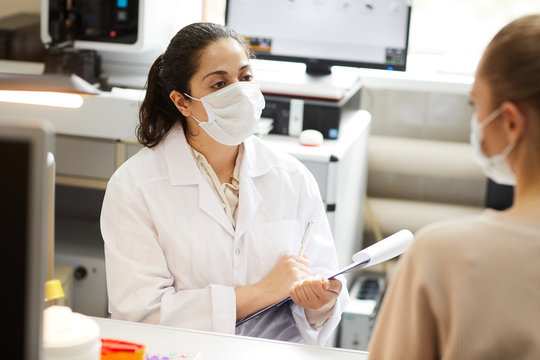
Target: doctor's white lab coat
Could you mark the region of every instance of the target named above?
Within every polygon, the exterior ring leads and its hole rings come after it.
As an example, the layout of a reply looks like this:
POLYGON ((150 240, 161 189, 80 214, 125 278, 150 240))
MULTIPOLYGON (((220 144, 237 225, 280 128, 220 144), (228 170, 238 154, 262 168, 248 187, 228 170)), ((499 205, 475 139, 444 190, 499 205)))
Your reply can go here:
POLYGON ((316 220, 305 252, 310 260, 312 273, 327 276, 338 268, 334 243, 316 182, 311 173, 297 160, 287 154, 273 152, 259 139, 253 136, 244 141, 245 152, 240 172, 237 226, 234 230, 214 192, 196 165, 181 127, 177 124, 157 147, 144 148, 120 167, 111 178, 107 187, 101 215, 101 229, 105 245, 106 270, 110 312, 113 318, 187 328, 323 345, 337 326, 348 299, 345 281, 342 277, 343 290, 338 299, 334 313, 322 328, 315 330, 308 325, 303 308, 292 303, 253 319, 235 329, 236 315, 236 301, 234 288, 255 283, 267 275, 283 254, 298 252, 303 232, 308 221, 316 220))

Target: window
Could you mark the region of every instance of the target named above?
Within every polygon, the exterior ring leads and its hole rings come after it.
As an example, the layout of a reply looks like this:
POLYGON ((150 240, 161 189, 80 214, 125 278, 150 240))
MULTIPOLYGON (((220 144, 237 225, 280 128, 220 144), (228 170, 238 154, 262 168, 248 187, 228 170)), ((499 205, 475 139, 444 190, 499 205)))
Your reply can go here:
POLYGON ((220 24, 224 24, 225 20, 225 12, 226 0, 203 0, 203 21, 207 21, 216 23, 220 24))
POLYGON ((540 1, 490 0, 413 0, 410 36, 410 51, 414 53, 427 53, 444 55, 450 53, 482 53, 487 44, 500 28, 514 19, 526 14, 540 13, 540 1))

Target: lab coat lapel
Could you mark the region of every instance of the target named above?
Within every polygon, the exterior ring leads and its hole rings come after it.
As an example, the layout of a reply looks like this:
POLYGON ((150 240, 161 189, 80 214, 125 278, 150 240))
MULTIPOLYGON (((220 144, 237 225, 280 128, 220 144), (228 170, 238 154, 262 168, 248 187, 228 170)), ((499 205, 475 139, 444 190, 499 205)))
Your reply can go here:
POLYGON ((221 205, 214 192, 202 174, 195 161, 191 152, 189 145, 186 140, 181 125, 178 124, 167 136, 165 143, 165 150, 171 185, 174 186, 183 186, 186 191, 196 191, 194 185, 198 186, 198 205, 201 211, 208 215, 219 224, 232 236, 234 236, 234 230, 221 205))
POLYGON ((199 208, 207 214, 217 222, 234 238, 234 230, 230 221, 225 213, 223 208, 217 198, 216 195, 208 183, 208 182, 201 174, 199 184, 199 208))
POLYGON ((240 181, 239 194, 238 214, 237 218, 235 238, 240 238, 245 232, 255 217, 260 206, 262 198, 254 182, 253 178, 244 172, 244 176, 241 175, 240 181))
POLYGON ((260 140, 253 136, 244 141, 244 159, 241 168, 239 186, 239 199, 235 238, 240 238, 253 222, 259 209, 262 199, 261 193, 256 185, 256 177, 260 176, 271 170, 271 165, 269 161, 266 157, 263 148, 259 142, 260 140))

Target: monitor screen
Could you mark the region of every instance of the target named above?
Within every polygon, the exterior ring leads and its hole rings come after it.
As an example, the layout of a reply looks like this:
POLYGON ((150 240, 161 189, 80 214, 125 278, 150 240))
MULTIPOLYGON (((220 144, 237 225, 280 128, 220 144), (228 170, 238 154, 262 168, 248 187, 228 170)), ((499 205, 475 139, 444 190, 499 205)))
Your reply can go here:
POLYGON ((45 278, 45 257, 47 226, 48 179, 47 174, 47 153, 51 143, 49 131, 40 124, 0 119, 0 216, 0 224, 2 231, 2 239, 5 245, 5 253, 0 266, 0 270, 3 275, 4 294, 2 298, 2 307, 4 311, 2 322, 2 335, 1 345, 3 357, 13 359, 40 359, 42 338, 42 312, 44 308, 43 290, 45 278))
POLYGON ((411 8, 410 0, 228 0, 226 10, 226 24, 245 37, 257 58, 264 59, 305 62, 307 73, 329 73, 332 65, 404 71, 406 66, 411 8))

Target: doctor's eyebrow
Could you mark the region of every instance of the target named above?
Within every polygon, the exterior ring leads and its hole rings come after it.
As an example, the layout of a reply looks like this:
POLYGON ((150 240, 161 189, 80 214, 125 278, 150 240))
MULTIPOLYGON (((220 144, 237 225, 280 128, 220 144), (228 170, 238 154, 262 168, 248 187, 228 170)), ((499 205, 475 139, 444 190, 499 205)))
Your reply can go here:
MULTIPOLYGON (((202 80, 203 80, 212 75, 228 75, 228 72, 223 70, 216 70, 218 71, 214 71, 205 75, 202 80)), ((239 68, 239 72, 241 72, 251 67, 250 64, 246 64, 239 68)))

